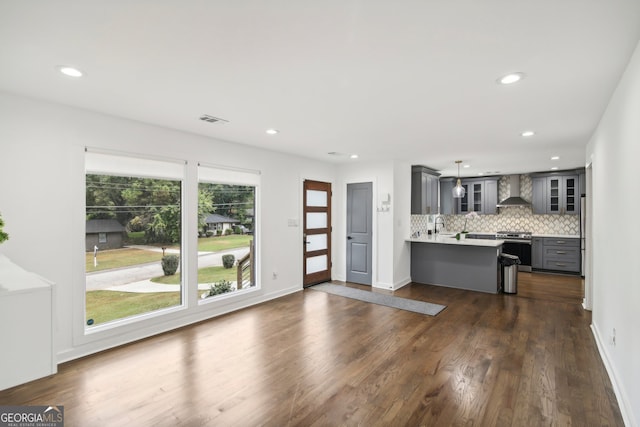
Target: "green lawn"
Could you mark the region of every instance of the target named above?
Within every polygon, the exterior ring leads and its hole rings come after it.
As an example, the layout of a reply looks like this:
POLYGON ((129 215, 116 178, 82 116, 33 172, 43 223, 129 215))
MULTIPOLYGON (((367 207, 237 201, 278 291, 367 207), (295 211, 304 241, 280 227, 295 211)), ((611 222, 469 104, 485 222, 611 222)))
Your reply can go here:
MULTIPOLYGON (((213 267, 206 267, 198 270, 198 283, 211 283, 218 282, 224 279, 232 282, 237 280, 237 269, 235 268, 227 269, 222 266, 215 266, 213 267)), ((180 274, 176 274, 171 276, 162 276, 151 279, 152 282, 166 284, 180 284, 180 274)))
POLYGON ((180 304, 180 292, 140 293, 123 292, 99 290, 86 292, 86 319, 94 319, 94 325, 103 323, 164 308, 175 306, 180 304))
POLYGON ((115 268, 137 265, 155 261, 160 262, 163 253, 130 248, 123 248, 100 251, 97 253, 98 266, 94 267, 93 252, 87 252, 85 258, 86 266, 85 264, 86 272, 92 272, 115 268))
POLYGON ((249 247, 249 241, 254 239, 252 235, 232 235, 225 236, 211 237, 198 238, 198 251, 204 251, 211 252, 243 247, 249 247))

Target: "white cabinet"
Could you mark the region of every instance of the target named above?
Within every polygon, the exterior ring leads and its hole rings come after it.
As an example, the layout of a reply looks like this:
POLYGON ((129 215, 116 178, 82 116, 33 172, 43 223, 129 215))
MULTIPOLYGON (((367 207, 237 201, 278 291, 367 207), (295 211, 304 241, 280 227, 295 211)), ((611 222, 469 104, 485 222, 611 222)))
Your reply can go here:
POLYGON ((2 346, 0 353, 0 391, 8 388, 56 373, 57 369, 53 336, 54 320, 53 297, 54 288, 53 284, 32 273, 26 271, 12 263, 9 259, 0 254, 0 342, 2 346))

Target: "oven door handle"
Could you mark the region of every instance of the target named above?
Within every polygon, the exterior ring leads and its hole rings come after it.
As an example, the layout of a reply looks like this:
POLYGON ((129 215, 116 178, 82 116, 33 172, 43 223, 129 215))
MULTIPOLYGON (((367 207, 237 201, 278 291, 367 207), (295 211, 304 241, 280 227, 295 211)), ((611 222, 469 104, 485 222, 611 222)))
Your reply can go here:
POLYGON ((500 240, 504 240, 505 243, 515 243, 519 244, 532 245, 532 242, 530 241, 516 240, 502 239, 498 239, 500 240))

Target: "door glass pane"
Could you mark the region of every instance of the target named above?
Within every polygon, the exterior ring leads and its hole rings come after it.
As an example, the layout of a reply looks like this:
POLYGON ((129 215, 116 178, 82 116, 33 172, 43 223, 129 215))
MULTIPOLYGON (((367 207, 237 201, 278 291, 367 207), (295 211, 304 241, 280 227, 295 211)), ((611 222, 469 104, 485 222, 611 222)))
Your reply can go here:
POLYGON ((314 207, 327 207, 327 192, 325 191, 311 190, 307 190, 306 194, 307 198, 307 206, 314 207))
POLYGON ((316 272, 323 271, 327 270, 327 255, 321 255, 319 256, 307 258, 306 262, 307 274, 311 274, 316 272))
POLYGON ((306 241, 308 242, 306 247, 308 252, 327 249, 327 234, 319 234, 317 235, 307 235, 306 241))
POLYGON ((327 226, 327 212, 307 212, 307 229, 311 229, 326 228, 327 226))

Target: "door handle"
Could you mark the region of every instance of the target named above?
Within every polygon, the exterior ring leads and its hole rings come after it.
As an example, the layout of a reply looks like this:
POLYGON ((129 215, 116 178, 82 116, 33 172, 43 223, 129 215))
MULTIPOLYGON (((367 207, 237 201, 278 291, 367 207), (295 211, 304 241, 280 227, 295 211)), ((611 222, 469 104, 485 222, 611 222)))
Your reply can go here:
POLYGON ((348 241, 349 240, 352 240, 353 238, 351 236, 347 236, 348 241))

